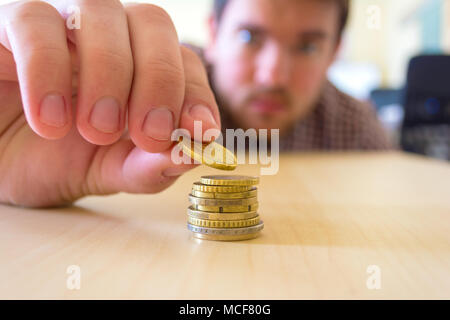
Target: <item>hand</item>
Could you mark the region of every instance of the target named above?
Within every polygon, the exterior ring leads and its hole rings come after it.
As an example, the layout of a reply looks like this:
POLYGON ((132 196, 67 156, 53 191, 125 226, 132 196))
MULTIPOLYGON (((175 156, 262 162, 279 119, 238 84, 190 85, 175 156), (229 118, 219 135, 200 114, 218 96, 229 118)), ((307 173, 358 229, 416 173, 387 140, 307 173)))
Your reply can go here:
POLYGON ((186 128, 193 136, 194 120, 202 121, 203 130, 220 128, 220 119, 217 106, 201 61, 193 52, 180 45, 172 21, 165 11, 153 5, 123 5, 117 0, 54 0, 46 2, 24 1, 0 7, 0 167, 0 203, 37 207, 57 206, 70 203, 86 195, 105 195, 119 192, 140 193, 157 193, 170 186, 179 176, 195 165, 174 165, 170 157, 173 144, 170 138, 174 128, 186 128), (71 5, 79 6, 81 14, 80 29, 66 29, 67 8, 71 5))

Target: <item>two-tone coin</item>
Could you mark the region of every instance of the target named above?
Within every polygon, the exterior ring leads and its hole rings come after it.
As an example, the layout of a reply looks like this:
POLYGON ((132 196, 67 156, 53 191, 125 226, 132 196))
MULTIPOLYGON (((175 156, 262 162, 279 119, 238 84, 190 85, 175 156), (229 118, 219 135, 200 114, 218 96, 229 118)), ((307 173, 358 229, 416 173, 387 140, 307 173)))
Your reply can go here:
POLYGON ((242 220, 210 220, 194 218, 189 215, 188 221, 191 225, 210 228, 240 228, 253 226, 259 224, 260 220, 259 216, 254 218, 242 220))
POLYGON ((259 178, 257 177, 245 176, 227 176, 222 175, 218 176, 202 176, 200 182, 203 184, 207 185, 211 185, 222 186, 222 185, 229 186, 253 186, 258 184, 259 182, 259 178))
POLYGON ((193 159, 198 163, 206 165, 217 169, 230 171, 236 169, 237 165, 237 161, 236 157, 233 152, 232 152, 216 142, 207 143, 203 143, 196 141, 192 140, 187 137, 180 137, 178 145, 184 154, 193 159))
POLYGON ((190 191, 192 195, 199 198, 210 199, 239 199, 252 198, 257 196, 257 190, 256 188, 252 188, 252 189, 248 191, 238 192, 227 192, 223 193, 217 192, 206 192, 194 190, 190 191))
POLYGON ((252 186, 221 186, 205 185, 199 182, 195 182, 192 187, 192 190, 203 192, 208 192, 227 193, 231 193, 244 192, 248 191, 252 189, 252 186))
POLYGON ((189 230, 196 233, 212 235, 233 236, 250 234, 261 231, 265 227, 262 220, 256 225, 247 227, 235 228, 215 228, 196 226, 189 223, 187 225, 189 230))
POLYGON ((199 219, 214 220, 222 220, 227 221, 240 220, 244 220, 254 218, 259 216, 257 211, 253 211, 238 213, 219 213, 196 210, 194 206, 192 206, 187 209, 188 216, 199 219))
POLYGON ((250 240, 258 237, 261 233, 261 231, 256 231, 258 232, 248 234, 238 235, 216 235, 204 234, 192 232, 192 236, 195 238, 203 240, 216 241, 237 241, 250 240))
POLYGON ((189 195, 189 200, 192 204, 196 205, 207 206, 223 206, 221 207, 228 206, 246 206, 251 205, 257 203, 257 199, 256 197, 237 199, 216 199, 204 198, 196 197, 192 195, 189 195))
POLYGON ((212 212, 219 213, 240 213, 244 212, 257 211, 259 206, 258 207, 258 203, 257 203, 246 206, 212 206, 194 205, 194 206, 196 210, 212 212))

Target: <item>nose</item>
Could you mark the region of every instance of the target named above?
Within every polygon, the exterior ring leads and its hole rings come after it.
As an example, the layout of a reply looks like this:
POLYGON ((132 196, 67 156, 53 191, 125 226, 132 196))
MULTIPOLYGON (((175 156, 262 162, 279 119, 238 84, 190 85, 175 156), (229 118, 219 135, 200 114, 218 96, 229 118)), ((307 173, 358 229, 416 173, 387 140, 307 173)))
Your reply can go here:
POLYGON ((278 44, 273 43, 271 44, 266 44, 260 51, 256 59, 255 74, 254 76, 257 83, 263 86, 272 87, 286 86, 288 83, 290 75, 290 57, 286 50, 278 44))

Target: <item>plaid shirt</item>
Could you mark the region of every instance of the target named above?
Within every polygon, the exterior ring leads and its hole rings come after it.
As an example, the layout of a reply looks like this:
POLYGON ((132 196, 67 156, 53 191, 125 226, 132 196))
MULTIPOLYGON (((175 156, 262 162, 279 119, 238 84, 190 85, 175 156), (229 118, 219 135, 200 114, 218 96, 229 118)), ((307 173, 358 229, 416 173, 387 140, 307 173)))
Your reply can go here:
MULTIPOLYGON (((280 151, 346 150, 384 150, 393 148, 385 131, 377 117, 374 108, 368 103, 361 102, 341 92, 327 81, 314 108, 307 116, 297 120, 289 133, 280 137, 280 151)), ((223 130, 237 128, 219 101, 219 105, 223 130)), ((206 63, 201 49, 187 45, 199 55, 205 63, 209 75, 211 86, 214 91, 214 85, 211 80, 212 67, 206 63)))

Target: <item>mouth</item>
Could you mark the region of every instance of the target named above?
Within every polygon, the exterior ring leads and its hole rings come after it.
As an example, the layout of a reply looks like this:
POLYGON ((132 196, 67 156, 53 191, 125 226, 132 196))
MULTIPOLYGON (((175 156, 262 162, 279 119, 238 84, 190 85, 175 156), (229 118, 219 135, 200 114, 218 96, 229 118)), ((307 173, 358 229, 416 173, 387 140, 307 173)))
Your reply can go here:
POLYGON ((287 111, 287 107, 285 103, 283 103, 280 99, 264 98, 257 98, 252 100, 251 100, 249 105, 251 110, 254 112, 261 114, 278 114, 287 111))

